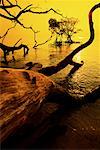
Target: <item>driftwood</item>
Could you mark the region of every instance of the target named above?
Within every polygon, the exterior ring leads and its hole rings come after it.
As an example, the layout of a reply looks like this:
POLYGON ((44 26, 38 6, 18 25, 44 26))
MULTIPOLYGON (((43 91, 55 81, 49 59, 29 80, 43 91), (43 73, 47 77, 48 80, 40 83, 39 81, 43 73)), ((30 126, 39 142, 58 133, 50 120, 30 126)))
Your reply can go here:
POLYGON ((15 69, 1 68, 0 71, 0 139, 3 144, 4 148, 6 146, 5 142, 6 140, 9 145, 9 142, 11 145, 7 147, 14 147, 12 146, 19 147, 26 147, 33 143, 43 134, 51 127, 55 125, 61 114, 64 110, 64 105, 66 110, 70 108, 77 107, 79 107, 84 104, 90 102, 94 99, 99 97, 100 89, 100 88, 98 88, 85 96, 82 100, 77 101, 64 91, 65 90, 58 85, 57 85, 47 77, 39 73, 32 71, 21 69, 15 69), (60 115, 59 113, 60 110, 60 115), (10 138, 10 143, 9 140, 10 138), (13 140, 13 145, 12 143, 13 140))
MULTIPOLYGON (((37 73, 33 71, 28 71, 19 69, 15 69, 1 68, 0 71, 0 112, 1 110, 0 117, 0 125, 1 131, 0 136, 0 140, 3 141, 11 135, 13 134, 20 128, 24 125, 30 122, 30 120, 33 122, 33 125, 37 125, 39 124, 35 121, 30 119, 32 117, 33 118, 39 110, 41 105, 46 102, 47 98, 49 101, 50 99, 54 102, 56 101, 60 102, 60 100, 62 101, 60 104, 60 106, 64 99, 66 100, 67 96, 69 97, 62 89, 56 86, 56 84, 47 77, 41 74, 37 73)), ((42 119, 39 118, 40 114, 37 119, 38 121, 42 119)))
POLYGON ((13 60, 15 60, 14 55, 13 55, 15 50, 20 50, 22 47, 24 50, 24 58, 27 53, 28 55, 29 47, 28 49, 27 45, 22 44, 18 46, 12 46, 14 47, 7 46, 1 43, 0 42, 0 47, 1 49, 4 53, 4 59, 7 64, 7 60, 6 56, 10 53, 8 52, 12 52, 12 56, 13 60))
POLYGON ((0 120, 1 132, 0 137, 1 141, 2 141, 8 137, 11 133, 16 131, 16 129, 22 126, 26 122, 28 117, 33 114, 35 114, 40 107, 41 104, 45 99, 49 91, 51 86, 53 86, 53 82, 52 82, 42 75, 40 75, 36 73, 28 72, 23 70, 5 69, 0 69, 0 96, 0 112, 1 110, 0 116, 0 120))
MULTIPOLYGON (((51 112, 52 114, 52 106, 56 111, 59 106, 61 105, 50 105, 51 109, 50 109, 46 111, 46 108, 48 108, 48 104, 41 108, 42 104, 43 104, 48 100, 52 102, 53 102, 57 101, 62 103, 61 99, 62 100, 66 101, 67 105, 72 104, 72 98, 61 89, 54 84, 50 79, 41 74, 37 73, 33 71, 17 69, 7 69, 1 68, 0 71, 0 123, 0 138, 1 142, 5 141, 9 136, 15 133, 20 129, 27 124, 33 123, 32 124, 31 128, 33 125, 36 130, 37 126, 41 127, 38 133, 39 134, 45 130, 46 130, 47 125, 45 122, 45 120, 51 112), (43 129, 41 126, 43 120, 44 124, 43 129), (46 116, 47 117, 43 117, 43 115, 46 116), (56 106, 55 108, 53 107, 56 106), (43 113, 42 115, 40 114, 43 113)), ((78 52, 86 46, 85 44, 86 44, 90 45, 94 38, 94 35, 93 22, 91 21, 92 17, 92 13, 96 8, 100 7, 100 3, 99 5, 97 5, 91 9, 89 17, 90 25, 90 29, 92 34, 88 42, 82 45, 72 52, 69 59, 67 58, 68 59, 67 64, 68 64, 70 60, 74 55, 74 54, 78 52)), ((47 75, 51 75, 64 68, 66 64, 64 64, 66 57, 65 60, 60 63, 56 66, 56 70, 54 65, 51 69, 53 72, 49 70, 51 68, 47 68, 39 71, 47 75)), ((33 135, 31 139, 35 139, 37 135, 36 131, 34 137, 33 135)), ((97 91, 99 96, 100 87, 97 91)), ((92 96, 90 95, 84 98, 87 98, 92 96)), ((74 63, 71 59, 71 63, 73 64, 74 63)), ((76 104, 76 102, 73 103, 74 104, 76 104)), ((79 100, 78 103, 79 105, 79 100)))

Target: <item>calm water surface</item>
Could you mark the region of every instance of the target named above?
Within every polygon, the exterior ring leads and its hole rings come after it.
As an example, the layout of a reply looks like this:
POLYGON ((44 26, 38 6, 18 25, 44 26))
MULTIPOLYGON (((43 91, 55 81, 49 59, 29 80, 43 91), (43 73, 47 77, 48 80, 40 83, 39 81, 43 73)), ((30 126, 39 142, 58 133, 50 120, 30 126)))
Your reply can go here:
MULTIPOLYGON (((85 105, 78 109, 67 112, 63 115, 60 121, 55 128, 54 128, 50 130, 38 140, 36 144, 31 146, 36 149, 54 149, 59 148, 64 149, 75 148, 73 149, 88 148, 100 148, 100 99, 99 99, 94 103, 85 105)), ((54 75, 51 76, 52 79, 66 89, 66 91, 76 98, 78 98, 84 96, 85 94, 99 86, 100 86, 100 54, 99 50, 100 46, 97 42, 86 48, 81 52, 79 53, 74 57, 74 61, 79 62, 84 61, 84 65, 71 75, 69 74, 73 66, 68 65, 68 66, 59 72, 54 75)), ((30 61, 39 63, 43 64, 44 67, 49 66, 56 64, 75 49, 78 45, 74 44, 70 46, 64 46, 61 48, 55 48, 49 45, 49 48, 48 46, 42 47, 36 50, 32 49, 30 50, 28 55, 24 58, 23 59, 23 54, 22 50, 15 52, 15 56, 16 60, 15 62, 11 61, 12 59, 10 54, 7 59, 10 61, 8 65, 9 67, 18 68, 23 67, 25 63, 29 62, 30 61)), ((1 65, 4 66, 3 62, 1 65)), ((1 59, 3 59, 2 56, 1 59)))
MULTIPOLYGON (((100 44, 96 45, 94 42, 92 45, 86 48, 80 52, 76 55, 75 56, 73 60, 77 62, 81 62, 81 60, 84 61, 84 65, 81 67, 75 72, 71 74, 70 73, 70 72, 73 67, 73 66, 68 65, 68 66, 59 72, 54 75, 51 76, 52 79, 56 82, 63 86, 69 93, 76 97, 80 97, 84 95, 95 88, 100 85, 100 53, 99 48, 100 50, 100 44)), ((43 64, 43 67, 54 65, 58 63, 61 60, 75 49, 75 47, 76 47, 80 46, 77 44, 73 44, 70 46, 63 46, 60 48, 56 48, 50 45, 48 47, 47 45, 37 49, 36 50, 32 49, 30 50, 28 55, 24 58, 23 55, 23 50, 15 51, 15 57, 16 61, 14 63, 12 60, 11 53, 8 57, 7 55, 7 58, 9 61, 8 67, 18 68, 23 67, 27 62, 32 61, 34 64, 35 62, 43 64)), ((3 60, 3 55, 1 55, 1 59, 3 60)), ((1 66, 5 66, 2 62, 1 65, 1 66)))
MULTIPOLYGON (((57 148, 64 149, 72 149, 91 148, 100 149, 100 99, 98 99, 95 103, 84 106, 79 109, 74 110, 68 113, 68 112, 63 115, 60 121, 56 127, 51 129, 44 135, 39 139, 35 145, 30 145, 33 147, 31 148, 40 149, 59 149, 57 148)), ((78 98, 84 96, 85 94, 99 86, 100 86, 100 45, 98 41, 92 44, 88 47, 83 50, 76 55, 73 60, 77 62, 79 62, 84 61, 84 65, 77 70, 77 71, 72 74, 70 74, 70 70, 74 67, 69 65, 65 68, 59 72, 54 75, 51 76, 52 79, 66 89, 66 91, 76 98, 78 98)), ((75 48, 79 46, 78 44, 73 44, 70 46, 64 46, 61 48, 56 48, 50 45, 48 47, 47 45, 42 47, 35 50, 34 49, 30 49, 29 53, 24 59, 23 55, 23 51, 22 50, 18 51, 15 52, 15 56, 16 60, 14 63, 12 60, 11 53, 7 58, 9 61, 8 67, 18 68, 23 67, 26 63, 31 61, 34 63, 39 63, 43 64, 43 67, 50 66, 56 64, 75 49, 75 48)), ((3 60, 3 55, 1 52, 1 60, 3 60)), ((5 66, 5 64, 1 63, 1 66, 5 66)))
MULTIPOLYGON (((79 109, 71 111, 63 116, 57 128, 51 131, 42 138, 39 143, 37 143, 36 147, 41 148, 65 148, 63 149, 72 148, 96 148, 100 149, 100 98, 95 103, 84 106, 79 109)), ((79 62, 84 61, 84 65, 77 70, 77 71, 72 74, 69 73, 73 67, 69 65, 65 68, 51 77, 54 81, 58 83, 66 89, 72 96, 77 97, 81 97, 85 95, 85 94, 99 86, 100 86, 100 26, 99 17, 100 10, 94 11, 93 17, 95 33, 95 38, 92 44, 80 52, 74 57, 73 61, 79 62)), ((43 64, 43 67, 50 66, 56 64, 66 56, 77 47, 80 45, 76 44, 72 44, 71 46, 64 46, 61 48, 55 48, 51 46, 51 44, 44 45, 35 50, 32 48, 33 42, 33 33, 32 33, 17 26, 13 31, 8 34, 4 41, 5 44, 10 45, 14 45, 18 39, 22 38, 23 39, 22 43, 31 45, 29 53, 24 59, 23 55, 23 51, 21 50, 15 52, 15 57, 16 61, 14 63, 12 60, 11 54, 6 58, 9 62, 8 67, 18 68, 23 67, 26 63, 31 61, 34 63, 39 63, 43 64)), ((41 1, 44 11, 52 7, 59 10, 69 17, 74 17, 80 20, 78 27, 82 29, 82 32, 76 36, 76 41, 83 43, 88 39, 89 35, 88 20, 87 15, 89 11, 94 4, 98 2, 97 0, 92 1, 90 0, 79 1, 63 0, 63 2, 50 1, 44 1, 44 3, 41 1), (81 14, 79 12, 81 8, 81 14), (65 6, 65 1, 67 3, 65 6)), ((58 15, 56 15, 52 14, 45 16, 29 15, 23 16, 25 22, 28 26, 32 25, 34 29, 41 31, 38 36, 38 40, 43 41, 47 39, 50 34, 48 31, 48 19, 53 17, 59 19, 58 15), (42 18, 41 24, 39 23, 42 18)), ((13 25, 1 19, 0 22, 1 36, 5 33, 7 25, 11 27, 13 25)), ((3 54, 1 50, 0 51, 0 66, 5 66, 5 64, 1 63, 3 59, 3 54)), ((24 5, 23 1, 20 0, 21 5, 24 5)), ((40 0, 36 0, 36 2, 40 2, 40 0)), ((30 1, 31 4, 31 0, 30 1)))

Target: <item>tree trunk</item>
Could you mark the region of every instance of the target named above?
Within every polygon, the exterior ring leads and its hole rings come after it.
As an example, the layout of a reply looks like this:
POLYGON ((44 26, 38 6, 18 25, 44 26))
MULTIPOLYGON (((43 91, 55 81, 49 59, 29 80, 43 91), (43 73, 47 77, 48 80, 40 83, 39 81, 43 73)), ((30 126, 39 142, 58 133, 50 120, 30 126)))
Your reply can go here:
MULTIPOLYGON (((46 103, 48 99, 48 101, 52 100, 54 104, 55 100, 56 101, 61 104, 58 105, 60 106, 65 103, 64 100, 68 103, 70 103, 70 97, 62 88, 58 86, 51 80, 47 77, 41 74, 37 73, 33 71, 27 71, 23 69, 22 69, 0 68, 0 138, 1 142, 2 142, 10 136, 17 132, 17 130, 26 125, 27 124, 32 123, 32 127, 37 126, 41 126, 42 120, 46 119, 46 117, 50 115, 50 112, 46 113, 48 108, 41 112, 44 114, 38 115, 40 114, 39 112, 42 104, 46 103)), ((52 105, 52 106, 56 107, 53 104, 52 105)))
POLYGON ((10 69, 0 69, 0 140, 3 141, 11 134, 26 123, 30 116, 35 115, 38 110, 43 102, 44 102, 47 96, 50 91, 50 87, 51 88, 54 86, 52 81, 42 75, 32 72, 34 71, 29 71, 10 69))

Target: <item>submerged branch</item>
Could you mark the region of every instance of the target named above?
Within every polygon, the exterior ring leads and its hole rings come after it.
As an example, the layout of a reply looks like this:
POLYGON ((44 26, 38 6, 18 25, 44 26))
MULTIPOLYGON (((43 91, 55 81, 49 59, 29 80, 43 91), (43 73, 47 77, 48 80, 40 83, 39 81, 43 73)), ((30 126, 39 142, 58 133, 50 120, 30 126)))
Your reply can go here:
MULTIPOLYGON (((18 50, 24 47, 27 47, 28 49, 27 45, 22 44, 18 46, 14 47, 16 46, 11 47, 13 46, 7 46, 1 43, 0 44, 0 48, 5 51, 8 51, 6 50, 10 51, 14 50, 18 50)), ((18 39, 18 41, 15 45, 20 41, 18 39)))
MULTIPOLYGON (((94 30, 93 26, 92 15, 95 10, 100 7, 100 3, 98 4, 96 4, 89 12, 88 17, 89 21, 90 35, 89 40, 83 44, 78 47, 70 54, 57 64, 57 65, 44 68, 42 68, 39 72, 49 76, 52 75, 65 68, 68 64, 73 65, 74 65, 73 60, 72 60, 75 55, 80 51, 84 49, 84 48, 88 46, 93 42, 94 38, 94 30)), ((84 63, 82 62, 80 65, 81 65, 84 63)))
POLYGON ((17 43, 16 42, 14 46, 11 46, 13 47, 5 45, 2 43, 0 43, 0 48, 4 53, 4 57, 5 63, 8 63, 7 60, 6 56, 8 56, 6 55, 10 53, 8 52, 12 52, 12 57, 15 62, 14 54, 13 56, 15 50, 20 50, 22 47, 24 51, 24 56, 25 58, 26 54, 28 54, 29 49, 27 45, 23 44, 21 44, 18 46, 15 45, 17 44, 21 39, 17 41, 17 43))

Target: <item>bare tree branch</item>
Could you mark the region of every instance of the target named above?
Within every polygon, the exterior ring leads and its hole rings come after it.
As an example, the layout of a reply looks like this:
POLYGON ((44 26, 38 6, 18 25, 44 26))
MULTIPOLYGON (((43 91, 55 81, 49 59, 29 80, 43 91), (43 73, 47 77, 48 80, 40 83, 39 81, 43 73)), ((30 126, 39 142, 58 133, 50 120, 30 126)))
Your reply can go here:
POLYGON ((23 39, 19 39, 14 45, 14 47, 18 44, 20 40, 21 40, 23 39))
POLYGON ((2 9, 6 8, 5 9, 16 7, 17 7, 21 9, 21 7, 17 4, 17 0, 15 0, 16 4, 12 4, 11 2, 7 0, 7 2, 11 5, 6 5, 5 7, 4 2, 5 1, 1 0, 0 3, 2 3, 2 5, 0 7, 2 9))
MULTIPOLYGON (((25 13, 33 13, 33 14, 46 14, 49 13, 51 11, 55 12, 57 14, 62 16, 62 14, 59 13, 52 8, 49 9, 49 10, 46 10, 46 11, 40 11, 38 12, 38 11, 32 11, 31 8, 28 8, 32 6, 32 4, 29 5, 20 11, 16 16, 11 15, 10 13, 9 14, 10 16, 6 16, 0 13, 0 16, 6 19, 11 20, 11 21, 14 20, 19 23, 20 21, 18 20, 21 15, 25 13), (10 17, 11 16, 11 17, 10 17)), ((4 3, 3 3, 3 6, 4 8, 3 8, 4 10, 7 11, 7 10, 5 10, 4 3)))
MULTIPOLYGON (((6 64, 7 62, 7 58, 6 57, 9 52, 13 52, 11 53, 14 54, 14 51, 17 50, 21 49, 22 47, 24 50, 24 57, 27 53, 28 54, 29 49, 27 45, 23 44, 21 44, 18 46, 7 46, 1 43, 0 42, 0 47, 4 53, 4 57, 6 64)), ((15 60, 14 56, 12 55, 13 59, 15 60)), ((15 45, 20 41, 18 39, 18 41, 15 45)))
MULTIPOLYGON (((11 17, 6 16, 2 14, 0 14, 0 16, 7 19, 15 22, 15 25, 7 30, 5 34, 2 36, 0 38, 4 38, 2 40, 2 44, 4 40, 9 31, 10 30, 15 27, 17 23, 23 27, 23 28, 32 30, 33 31, 32 27, 31 26, 29 27, 24 26, 24 24, 22 23, 17 19, 18 17, 17 15, 17 18, 13 15, 7 11, 7 9, 5 7, 3 0, 2 1, 2 6, 4 11, 8 13, 7 14, 11 17)), ((22 15, 20 13, 23 13, 21 12, 25 10, 29 7, 33 5, 32 4, 30 5, 29 5, 26 7, 21 11, 20 10, 19 15, 22 15)), ((13 5, 14 4, 10 3, 11 5, 10 4, 11 8, 13 5)), ((17 5, 17 0, 16 3, 17 5)), ((8 2, 9 2, 9 1, 8 0, 8 2)))
MULTIPOLYGON (((2 0, 2 4, 4 8, 3 8, 8 15, 12 17, 13 17, 15 16, 11 14, 5 7, 3 0, 2 0)), ((11 6, 12 6, 12 5, 11 4, 11 6)))
POLYGON ((2 43, 0 43, 0 47, 4 52, 4 57, 6 62, 6 54, 10 52, 11 50, 13 54, 14 50, 20 49, 20 48, 24 47, 24 52, 26 48, 28 52, 28 50, 29 50, 27 46, 22 44, 20 46, 16 47, 15 47, 16 45, 20 40, 16 41, 18 42, 12 47, 7 46, 3 44, 3 42, 6 36, 10 30, 16 26, 16 24, 18 24, 24 28, 26 29, 30 29, 34 34, 35 43, 34 48, 35 48, 40 45, 42 45, 46 43, 50 40, 51 40, 52 36, 47 40, 45 42, 41 43, 38 44, 35 38, 37 32, 34 30, 33 29, 31 26, 27 27, 19 20, 22 15, 27 13, 38 14, 46 14, 50 12, 51 11, 52 11, 57 14, 62 16, 62 14, 61 14, 52 8, 48 9, 50 10, 42 11, 34 11, 31 9, 35 7, 31 6, 33 5, 31 4, 22 9, 21 8, 17 3, 17 0, 15 0, 16 4, 14 4, 11 2, 9 1, 11 0, 7 0, 5 1, 9 3, 7 4, 6 5, 4 0, 0 0, 0 9, 5 10, 3 11, 7 13, 7 15, 6 15, 2 13, 0 13, 0 17, 1 17, 10 21, 14 21, 15 22, 14 26, 8 29, 7 29, 6 33, 2 36, 0 38, 2 38, 2 43), (8 10, 8 9, 13 8, 15 7, 19 7, 21 10, 16 14, 18 15, 14 15, 9 11, 8 10))
POLYGON ((15 19, 7 16, 0 13, 0 17, 10 20, 10 21, 15 20, 15 19))
MULTIPOLYGON (((8 0, 7 1, 10 5, 14 5, 8 0)), ((3 1, 4 0, 2 0, 2 1, 3 1)))
POLYGON ((36 37, 36 33, 40 32, 39 31, 35 31, 37 32, 33 31, 34 33, 34 40, 35 44, 34 44, 33 48, 36 48, 37 42, 36 37))
POLYGON ((5 9, 16 7, 20 7, 17 5, 9 5, 7 6, 0 6, 1 9, 7 8, 5 9))
POLYGON ((43 45, 50 41, 51 40, 53 36, 51 35, 47 40, 43 42, 38 44, 38 43, 35 39, 35 43, 33 47, 33 48, 37 48, 38 46, 43 45))
MULTIPOLYGON (((32 4, 31 4, 27 6, 23 9, 20 11, 19 12, 16 16, 12 15, 7 9, 5 5, 3 0, 2 1, 2 7, 4 8, 2 8, 6 13, 7 11, 8 16, 5 15, 0 13, 0 17, 2 17, 11 21, 15 21, 16 22, 24 28, 27 29, 31 29, 31 27, 25 27, 23 23, 20 21, 19 20, 20 16, 25 13, 41 14, 45 14, 51 11, 52 11, 58 14, 59 15, 63 15, 59 13, 52 8, 48 10, 44 11, 38 11, 40 12, 30 10, 34 7, 32 7, 32 4)), ((11 7, 15 6, 8 0, 9 3, 11 7)), ((16 3, 17 7, 18 5, 17 4, 17 0, 16 3)))
MULTIPOLYGON (((72 61, 74 60, 72 60, 75 55, 80 51, 82 50, 88 46, 93 42, 94 38, 94 31, 92 17, 93 12, 98 8, 100 8, 100 3, 99 3, 94 6, 92 8, 89 12, 88 17, 89 21, 90 35, 89 40, 75 49, 72 53, 67 56, 61 61, 57 64, 57 65, 44 68, 42 68, 39 72, 49 76, 52 75, 65 68, 68 64, 73 65, 78 65, 74 62, 72 61)), ((80 65, 84 64, 83 63, 83 61, 82 61, 80 65)))
POLYGON ((29 7, 33 5, 29 5, 26 7, 18 13, 18 15, 14 18, 18 19, 23 13, 27 13, 40 14, 46 14, 50 12, 51 11, 52 11, 59 15, 64 16, 60 13, 59 13, 52 8, 48 9, 50 10, 42 11, 37 12, 39 11, 32 11, 31 8, 27 9, 29 7))
POLYGON ((5 14, 0 13, 0 16, 4 18, 12 21, 13 19, 14 21, 15 16, 10 13, 7 9, 8 8, 19 7, 21 10, 21 7, 17 4, 17 0, 16 3, 16 5, 13 5, 11 2, 7 0, 7 2, 11 5, 5 5, 3 0, 1 0, 2 5, 0 7, 2 9, 8 14, 8 16, 4 15, 5 14))
POLYGON ((3 36, 0 36, 0 40, 2 37, 2 44, 6 36, 11 29, 15 28, 15 27, 17 23, 15 22, 13 26, 7 29, 7 30, 3 36))

